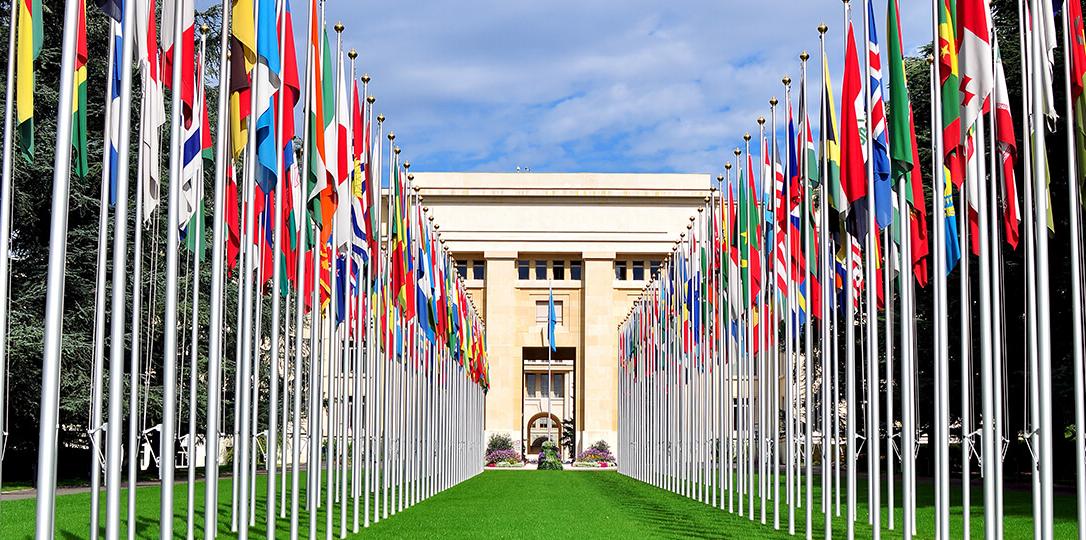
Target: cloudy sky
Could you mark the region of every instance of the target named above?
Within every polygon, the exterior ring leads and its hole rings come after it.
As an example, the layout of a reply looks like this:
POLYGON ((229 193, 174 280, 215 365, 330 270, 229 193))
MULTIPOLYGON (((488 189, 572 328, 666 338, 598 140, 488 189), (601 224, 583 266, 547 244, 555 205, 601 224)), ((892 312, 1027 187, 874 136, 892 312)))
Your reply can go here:
MULTIPOLYGON (((359 52, 358 70, 372 75, 371 91, 408 159, 421 171, 510 171, 519 166, 538 171, 609 172, 718 172, 744 131, 753 130, 758 114, 768 114, 768 98, 783 95, 780 79, 786 73, 798 80, 800 51, 810 50, 817 75, 818 22, 829 23, 828 45, 832 69, 839 80, 842 51, 842 4, 840 0, 498 0, 412 0, 382 3, 353 0, 329 0, 325 9, 329 26, 340 20, 346 25, 344 50, 354 46, 359 52)), ((906 0, 900 3, 907 51, 930 39, 930 7, 924 2, 906 0)), ((303 33, 307 1, 293 0, 296 30, 303 33)), ((885 47, 885 1, 876 0, 880 39, 885 47)), ((858 34, 862 23, 859 12, 855 14, 858 34)))

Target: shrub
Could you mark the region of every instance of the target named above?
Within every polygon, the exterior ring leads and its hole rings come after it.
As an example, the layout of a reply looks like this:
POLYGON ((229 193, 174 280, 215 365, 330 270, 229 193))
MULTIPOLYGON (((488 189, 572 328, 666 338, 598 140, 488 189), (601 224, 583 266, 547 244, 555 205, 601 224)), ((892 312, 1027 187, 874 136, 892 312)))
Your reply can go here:
POLYGON ((587 462, 594 463, 605 462, 612 463, 615 461, 613 456, 608 450, 601 450, 593 446, 578 454, 575 461, 580 462, 587 462))
POLYGON ((520 454, 510 449, 508 450, 495 450, 487 454, 485 461, 488 465, 493 464, 520 464, 522 461, 520 454))
POLYGON ((598 450, 605 453, 610 454, 610 448, 608 443, 603 440, 599 440, 590 446, 590 449, 598 450))
POLYGON ((513 442, 510 436, 505 434, 492 434, 488 440, 487 451, 488 455, 493 452, 499 450, 513 450, 513 442))
POLYGON ((558 455, 557 446, 553 441, 545 441, 542 446, 542 455, 538 461, 538 470, 562 470, 563 468, 562 464, 558 455))

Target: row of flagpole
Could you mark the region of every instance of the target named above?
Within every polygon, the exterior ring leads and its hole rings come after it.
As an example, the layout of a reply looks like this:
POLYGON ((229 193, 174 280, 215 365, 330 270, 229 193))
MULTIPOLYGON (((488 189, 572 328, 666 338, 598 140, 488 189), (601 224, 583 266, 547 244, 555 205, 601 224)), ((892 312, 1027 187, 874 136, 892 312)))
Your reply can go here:
MULTIPOLYGON (((980 464, 984 537, 1003 537, 1004 451, 1016 435, 1026 441, 1031 452, 1034 538, 1054 538, 1054 456, 1051 319, 1071 312, 1075 425, 1086 423, 1083 363, 1080 182, 1086 174, 1086 38, 1079 1, 1019 0, 1017 14, 1022 62, 1022 131, 1016 132, 992 11, 987 0, 932 0, 931 116, 932 163, 925 179, 905 73, 898 0, 884 1, 889 51, 880 51, 873 0, 862 1, 863 37, 857 47, 851 2, 844 0, 844 67, 840 119, 836 115, 826 52, 827 25, 819 26, 822 77, 819 122, 812 126, 808 113, 806 52, 800 56, 799 133, 794 130, 791 78, 783 79, 788 121, 785 137, 778 136, 778 100, 771 99, 769 133, 761 117, 754 156, 749 133, 672 252, 619 327, 619 472, 765 524, 771 506, 774 528, 780 528, 784 502, 788 531, 795 535, 799 508, 807 539, 815 536, 813 512, 822 512, 823 536, 831 538, 835 522, 852 539, 862 518, 871 537, 899 528, 904 536, 951 537, 951 443, 960 443, 961 534, 970 537, 972 462, 980 464), (1051 216, 1046 129, 1056 125, 1055 50, 1062 45, 1070 235, 1056 236, 1051 216), (1026 336, 1027 417, 1016 433, 1009 427, 1006 334, 1017 331, 1026 336), (923 441, 934 449, 935 523, 918 524, 917 452, 923 441), (1026 270, 1024 328, 1015 328, 1005 303, 1004 255, 1021 256, 1026 270), (1053 306, 1049 292, 1049 244, 1070 243, 1072 298, 1053 306), (950 346, 959 344, 961 418, 951 418, 950 346), (952 327, 947 298, 948 277, 956 268, 961 285, 959 328, 952 327), (919 396, 919 376, 931 373, 934 395, 919 396), (934 403, 933 418, 917 418, 922 398, 934 403), (931 294, 933 311, 920 314, 919 294, 931 294), (918 335, 917 318, 932 320, 932 335, 918 335), (918 342, 931 339, 932 358, 920 358, 918 342), (780 496, 781 465, 785 467, 785 499, 780 496), (949 428, 959 420, 961 435, 953 440, 949 428), (842 491, 847 495, 844 524, 840 519, 842 491), (866 512, 860 513, 859 492, 866 492, 866 512), (813 500, 815 480, 821 484, 821 501, 813 500), (925 292, 930 264, 933 286, 925 292), (928 203, 935 218, 929 232, 928 203), (969 298, 974 283, 981 294, 969 298)), ((1080 429, 1074 431, 1078 537, 1086 539, 1086 443, 1080 429)))
MULTIPOLYGON (((99 2, 110 26, 95 298, 90 426, 91 478, 90 538, 100 537, 100 487, 105 479, 105 538, 136 537, 137 498, 130 496, 122 510, 121 487, 135 488, 144 446, 159 467, 159 537, 173 538, 176 449, 184 446, 186 538, 199 534, 196 516, 202 517, 204 538, 220 532, 219 467, 228 440, 232 457, 230 531, 245 539, 256 522, 258 461, 266 464, 265 531, 271 539, 287 515, 288 469, 290 538, 299 538, 304 501, 310 539, 318 534, 318 510, 323 507, 325 537, 369 526, 481 471, 484 396, 489 386, 484 325, 426 206, 381 115, 374 115, 369 76, 355 77, 356 52, 342 53, 343 24, 335 24, 336 48, 332 51, 324 19, 324 2, 309 1, 303 87, 299 80, 288 0, 223 1, 214 144, 204 101, 208 27, 195 28, 193 0, 167 0, 161 10, 162 44, 158 43, 155 1, 99 2), (134 65, 140 78, 133 267, 128 269, 129 177, 134 65), (160 133, 169 121, 164 277, 158 274, 160 133), (152 371, 162 380, 162 409, 158 425, 148 428, 152 371), (212 219, 204 217, 205 157, 213 172, 212 219), (235 338, 233 378, 223 371, 227 334, 235 338), (211 272, 201 271, 207 220, 211 225, 211 272), (196 508, 197 466, 205 467, 204 508, 196 508), (295 142, 294 109, 304 102, 302 144, 295 142), (235 319, 228 323, 228 280, 236 280, 235 319), (209 298, 208 326, 201 325, 200 296, 209 298), (232 437, 223 424, 228 404, 233 406, 232 437), (124 402, 125 352, 129 353, 127 410, 124 402), (157 288, 164 287, 164 313, 157 311, 157 288), (144 228, 150 226, 152 250, 144 252, 144 228), (196 450, 202 436, 206 461, 198 464, 196 450), (261 403, 267 408, 266 429, 261 430, 261 403), (202 291, 203 274, 210 274, 210 292, 202 291), (163 86, 171 90, 170 108, 165 107, 163 86), (133 277, 132 298, 126 296, 129 271, 133 277), (270 303, 270 324, 264 323, 264 307, 270 303), (150 280, 142 273, 150 253, 150 280), (161 355, 152 347, 161 332, 161 355), (206 381, 203 400, 197 382, 206 381)), ((36 538, 53 538, 55 531, 59 402, 64 310, 64 281, 71 174, 86 175, 86 66, 88 59, 85 0, 66 0, 51 214, 38 457, 36 538)), ((24 156, 33 157, 34 60, 42 48, 40 0, 13 0, 9 57, 5 116, 0 238, 0 404, 5 402, 12 165, 15 133, 24 156), (13 105, 18 106, 18 127, 12 125, 13 105)))

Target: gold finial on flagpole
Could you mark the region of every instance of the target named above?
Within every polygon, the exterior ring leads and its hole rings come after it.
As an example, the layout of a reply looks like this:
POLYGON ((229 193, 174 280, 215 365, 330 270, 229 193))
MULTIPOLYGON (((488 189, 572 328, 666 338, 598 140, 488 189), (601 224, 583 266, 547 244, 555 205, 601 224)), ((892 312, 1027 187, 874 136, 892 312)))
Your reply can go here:
POLYGON ((376 99, 374 95, 371 95, 367 96, 367 104, 368 102, 371 106, 375 101, 376 99))
POLYGON ((786 87, 791 85, 792 80, 789 75, 785 75, 782 79, 782 82, 786 87))
POLYGON ((334 30, 338 33, 342 33, 343 32, 345 28, 342 22, 337 22, 334 26, 334 30))
POLYGON ((801 61, 805 62, 809 60, 810 56, 808 52, 807 51, 803 51, 800 55, 800 57, 801 61))
POLYGON ((353 60, 357 58, 358 54, 356 50, 357 49, 352 48, 348 51, 348 55, 349 59, 353 60))
MULTIPOLYGON (((724 166, 726 170, 730 171, 733 166, 732 167, 732 163, 728 162, 726 162, 724 166)), ((738 155, 738 150, 737 153, 738 155)))
MULTIPOLYGON (((410 169, 411 165, 412 164, 408 161, 405 161, 404 164, 404 168, 406 169, 410 169)), ((409 175, 409 178, 413 178, 413 175, 409 175)))
POLYGON ((200 30, 201 34, 206 35, 209 33, 209 26, 206 24, 202 24, 200 28, 200 30))
MULTIPOLYGON (((385 116, 382 114, 378 114, 377 119, 379 123, 383 123, 385 119, 385 116)), ((370 96, 371 99, 376 99, 372 96, 370 96)))
POLYGON ((393 148, 394 154, 398 155, 402 152, 401 151, 400 147, 397 146, 393 148))
POLYGON ((775 96, 771 98, 769 102, 772 107, 773 107, 777 106, 779 102, 777 98, 775 96))
MULTIPOLYGON (((759 116, 757 120, 757 123, 761 126, 765 124, 766 120, 764 116, 759 116)), ((745 140, 749 140, 749 137, 748 139, 746 135, 744 138, 745 140)))
MULTIPOLYGON (((743 137, 744 141, 750 141, 752 137, 751 136, 749 132, 746 132, 743 137)), ((738 148, 736 151, 737 155, 741 152, 738 148)))
POLYGON ((828 27, 825 23, 821 23, 818 27, 818 29, 819 33, 823 35, 828 32, 828 27))
MULTIPOLYGON (((394 132, 392 131, 390 131, 387 136, 388 140, 393 141, 394 141, 396 136, 394 132)), ((383 118, 379 116, 379 119, 383 118)))
POLYGON ((368 73, 364 73, 361 77, 362 82, 367 84, 370 82, 371 78, 369 74, 368 73))
POLYGON ((927 57, 927 63, 930 65, 934 64, 935 59, 933 55, 929 54, 927 57))

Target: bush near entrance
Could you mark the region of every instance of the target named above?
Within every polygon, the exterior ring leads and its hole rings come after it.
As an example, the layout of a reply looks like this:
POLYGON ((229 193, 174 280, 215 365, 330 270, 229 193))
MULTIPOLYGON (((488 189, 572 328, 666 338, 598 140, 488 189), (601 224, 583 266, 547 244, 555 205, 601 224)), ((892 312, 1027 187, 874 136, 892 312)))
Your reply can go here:
POLYGON ((562 470, 563 468, 561 461, 558 455, 558 449, 556 444, 552 441, 543 442, 541 455, 539 459, 537 468, 540 470, 562 470))

